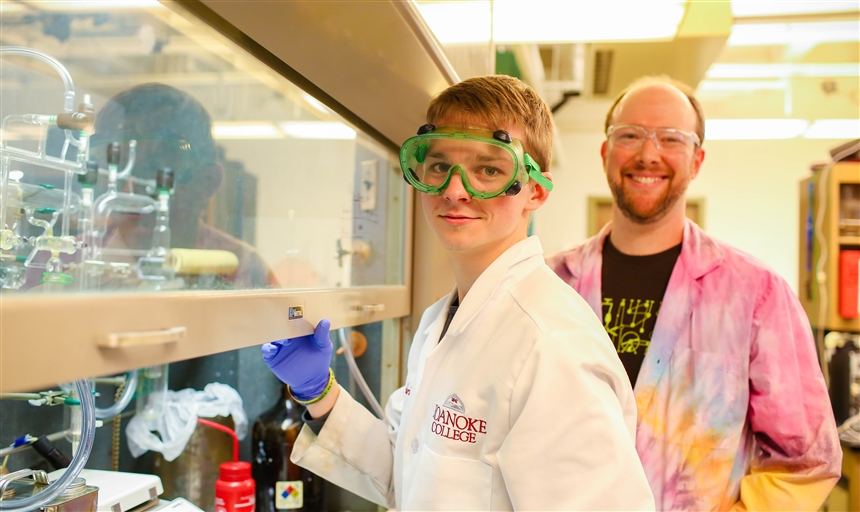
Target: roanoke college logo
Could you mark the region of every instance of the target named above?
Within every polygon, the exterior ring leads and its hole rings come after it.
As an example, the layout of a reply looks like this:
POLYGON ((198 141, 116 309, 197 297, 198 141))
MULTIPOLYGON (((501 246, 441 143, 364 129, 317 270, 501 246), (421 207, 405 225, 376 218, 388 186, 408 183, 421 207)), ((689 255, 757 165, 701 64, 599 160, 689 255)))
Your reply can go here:
POLYGON ((475 443, 477 434, 487 434, 487 425, 486 421, 473 418, 466 416, 466 408, 464 402, 455 394, 451 394, 444 402, 442 406, 436 405, 431 426, 431 431, 441 437, 466 443, 475 443))

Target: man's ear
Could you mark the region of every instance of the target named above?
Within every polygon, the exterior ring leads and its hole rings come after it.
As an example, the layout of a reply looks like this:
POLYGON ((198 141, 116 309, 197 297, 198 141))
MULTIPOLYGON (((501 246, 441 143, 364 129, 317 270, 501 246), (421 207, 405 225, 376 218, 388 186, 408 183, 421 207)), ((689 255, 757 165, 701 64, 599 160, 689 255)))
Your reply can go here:
MULTIPOLYGON (((530 195, 524 209, 530 212, 536 210, 544 204, 548 200, 550 192, 548 189, 533 181, 529 191, 530 195)), ((542 176, 552 182, 553 180, 551 172, 543 172, 542 176)))
POLYGON ((698 175, 701 166, 705 157, 705 150, 702 148, 697 148, 697 152, 695 156, 694 155, 693 167, 691 175, 691 179, 695 179, 698 175))
POLYGON ((601 158, 604 166, 604 170, 606 167, 606 162, 607 158, 606 154, 607 150, 607 143, 608 142, 604 141, 601 146, 600 152, 601 158))

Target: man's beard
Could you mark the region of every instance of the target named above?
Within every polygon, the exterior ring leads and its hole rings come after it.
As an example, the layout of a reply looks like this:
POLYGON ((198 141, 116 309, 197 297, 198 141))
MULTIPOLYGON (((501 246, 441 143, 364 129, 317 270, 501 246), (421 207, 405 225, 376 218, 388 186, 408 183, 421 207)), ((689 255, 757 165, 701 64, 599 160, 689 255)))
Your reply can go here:
POLYGON ((644 211, 640 207, 638 210, 634 203, 629 200, 624 189, 624 171, 622 170, 621 175, 621 179, 618 183, 613 180, 607 180, 616 203, 623 214, 630 220, 638 224, 649 224, 654 223, 664 218, 682 196, 686 190, 686 186, 683 186, 679 183, 674 183, 675 179, 674 173, 668 177, 669 183, 669 188, 661 198, 654 204, 644 211))

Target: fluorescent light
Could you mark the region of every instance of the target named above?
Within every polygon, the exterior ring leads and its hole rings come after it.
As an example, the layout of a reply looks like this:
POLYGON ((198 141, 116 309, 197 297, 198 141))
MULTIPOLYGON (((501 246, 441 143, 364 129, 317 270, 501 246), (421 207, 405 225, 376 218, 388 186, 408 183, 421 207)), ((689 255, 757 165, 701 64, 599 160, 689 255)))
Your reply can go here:
POLYGON ((806 131, 802 137, 812 139, 855 139, 860 138, 860 119, 826 119, 815 121, 806 131))
POLYGON ((216 139, 268 139, 281 138, 282 134, 276 128, 272 123, 243 123, 223 122, 213 124, 213 134, 216 139))
POLYGON ((460 1, 458 2, 417 2, 417 6, 422 16, 438 40, 444 44, 486 43, 490 41, 491 16, 490 1, 460 1))
POLYGON ((728 46, 773 45, 812 45, 830 42, 851 42, 860 41, 860 24, 856 21, 840 21, 834 22, 799 23, 747 24, 734 25, 728 41, 728 46))
POLYGON ((786 90, 788 81, 783 79, 771 80, 717 80, 709 79, 703 80, 699 83, 698 90, 701 93, 729 91, 736 92, 746 92, 760 90, 786 90))
POLYGON ((705 134, 706 140, 755 140, 778 139, 789 139, 797 137, 804 133, 809 123, 805 120, 799 119, 706 119, 705 134))
POLYGON ((706 76, 710 79, 727 78, 733 79, 742 78, 789 78, 793 76, 824 77, 855 77, 860 76, 860 63, 842 63, 838 64, 713 64, 709 69, 706 76))
POLYGON ((731 5, 733 17, 751 17, 826 13, 850 11, 856 11, 860 8, 856 0, 826 1, 802 1, 748 0, 732 0, 731 5))
POLYGON ((104 10, 130 8, 160 8, 163 6, 156 0, 36 0, 31 2, 42 9, 58 11, 70 10, 104 10))
POLYGON ((685 1, 667 0, 656 2, 629 1, 625 2, 599 1, 579 2, 549 0, 496 0, 493 4, 493 34, 495 43, 525 43, 671 39, 677 33, 678 27, 685 14, 685 1))
POLYGON ((603 41, 670 39, 675 36, 685 13, 686 0, 668 0, 657 2, 617 2, 597 1, 581 2, 550 0, 495 0, 490 9, 490 1, 469 1, 417 2, 418 9, 438 39, 445 44, 468 43, 484 43, 490 40, 492 25, 492 38, 497 44, 603 41))
POLYGON ((283 133, 294 138, 305 139, 320 139, 351 140, 356 138, 356 131, 340 122, 334 121, 329 122, 323 121, 298 121, 296 122, 287 122, 279 123, 279 126, 283 133))

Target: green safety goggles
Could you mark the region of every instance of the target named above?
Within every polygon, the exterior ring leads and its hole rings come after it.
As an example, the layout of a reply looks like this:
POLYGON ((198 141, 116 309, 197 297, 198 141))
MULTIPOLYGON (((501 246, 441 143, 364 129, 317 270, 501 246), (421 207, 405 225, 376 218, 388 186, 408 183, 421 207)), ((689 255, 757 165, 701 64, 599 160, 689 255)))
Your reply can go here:
POLYGON ((530 178, 551 192, 553 183, 541 174, 540 167, 524 150, 522 142, 503 130, 492 131, 462 127, 437 127, 428 123, 418 130, 418 134, 403 143, 400 153, 401 168, 408 183, 423 193, 438 195, 447 188, 454 173, 458 172, 465 190, 473 197, 479 199, 489 199, 503 194, 511 196, 518 194, 530 178))

